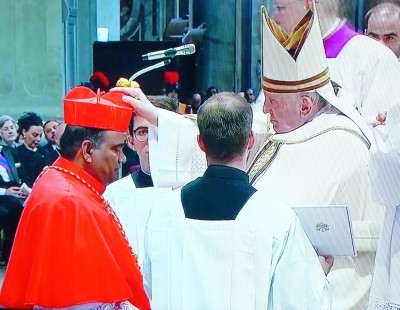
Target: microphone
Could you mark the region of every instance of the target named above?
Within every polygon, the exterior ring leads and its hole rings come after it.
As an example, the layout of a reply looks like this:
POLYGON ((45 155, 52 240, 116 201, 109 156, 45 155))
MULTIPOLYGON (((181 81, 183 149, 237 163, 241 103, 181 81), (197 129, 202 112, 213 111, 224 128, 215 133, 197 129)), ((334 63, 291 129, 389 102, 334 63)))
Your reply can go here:
POLYGON ((188 44, 174 48, 168 48, 170 49, 160 51, 152 52, 142 55, 142 60, 153 60, 163 58, 171 58, 177 56, 194 54, 196 50, 194 44, 188 44))

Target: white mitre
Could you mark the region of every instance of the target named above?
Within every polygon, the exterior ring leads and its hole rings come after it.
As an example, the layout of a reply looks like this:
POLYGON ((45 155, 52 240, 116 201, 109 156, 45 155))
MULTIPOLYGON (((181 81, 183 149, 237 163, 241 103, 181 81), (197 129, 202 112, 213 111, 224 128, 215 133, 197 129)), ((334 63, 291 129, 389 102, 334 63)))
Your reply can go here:
POLYGON ((306 12, 304 16, 294 29, 291 34, 286 33, 269 15, 265 6, 261 7, 262 57, 262 87, 264 91, 274 93, 284 93, 317 92, 322 98, 349 118, 356 124, 370 143, 374 140, 370 128, 355 108, 350 96, 344 91, 340 89, 336 95, 331 82, 316 9, 314 2, 312 8, 306 12))

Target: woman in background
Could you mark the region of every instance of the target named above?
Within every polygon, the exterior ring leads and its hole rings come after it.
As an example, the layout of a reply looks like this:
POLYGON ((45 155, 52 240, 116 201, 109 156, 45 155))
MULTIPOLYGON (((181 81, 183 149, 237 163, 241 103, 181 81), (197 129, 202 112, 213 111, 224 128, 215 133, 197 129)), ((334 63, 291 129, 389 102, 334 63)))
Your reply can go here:
POLYGON ((21 145, 16 148, 23 167, 28 177, 31 181, 31 184, 27 184, 31 187, 40 172, 36 168, 39 160, 44 157, 45 153, 39 145, 40 140, 43 133, 43 122, 40 116, 33 112, 26 112, 18 121, 18 127, 19 125, 18 133, 22 136, 23 142, 21 145))
POLYGON ((0 145, 5 146, 17 147, 19 145, 16 143, 17 135, 18 137, 17 131, 18 127, 15 121, 11 116, 7 115, 4 115, 0 116, 0 145))

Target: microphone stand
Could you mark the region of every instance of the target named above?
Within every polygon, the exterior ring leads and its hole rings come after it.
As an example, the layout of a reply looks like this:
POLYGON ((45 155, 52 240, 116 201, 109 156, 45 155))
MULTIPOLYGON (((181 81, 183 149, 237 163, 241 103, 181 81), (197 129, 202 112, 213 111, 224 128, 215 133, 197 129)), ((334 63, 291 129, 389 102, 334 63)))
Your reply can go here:
POLYGON ((140 70, 134 74, 129 78, 129 81, 133 81, 134 80, 139 76, 145 73, 150 71, 167 65, 171 63, 171 59, 169 58, 166 59, 160 62, 145 68, 140 70))

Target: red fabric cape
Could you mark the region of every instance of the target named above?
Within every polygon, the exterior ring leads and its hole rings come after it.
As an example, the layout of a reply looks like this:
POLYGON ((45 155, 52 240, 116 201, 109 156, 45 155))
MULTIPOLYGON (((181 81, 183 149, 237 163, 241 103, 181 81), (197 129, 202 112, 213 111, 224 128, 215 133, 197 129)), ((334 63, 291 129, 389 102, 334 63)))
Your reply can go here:
MULTIPOLYGON (((35 305, 46 307, 65 307, 92 302, 100 302, 109 303, 127 300, 140 309, 151 309, 145 292, 139 268, 132 256, 127 243, 120 233, 118 227, 101 204, 101 199, 83 183, 67 173, 54 170, 47 170, 35 185, 22 216, 0 295, 0 304, 9 308, 31 308, 35 305)), ((91 176, 74 164, 60 157, 54 164, 65 168, 79 175, 103 194, 104 187, 91 176)))

